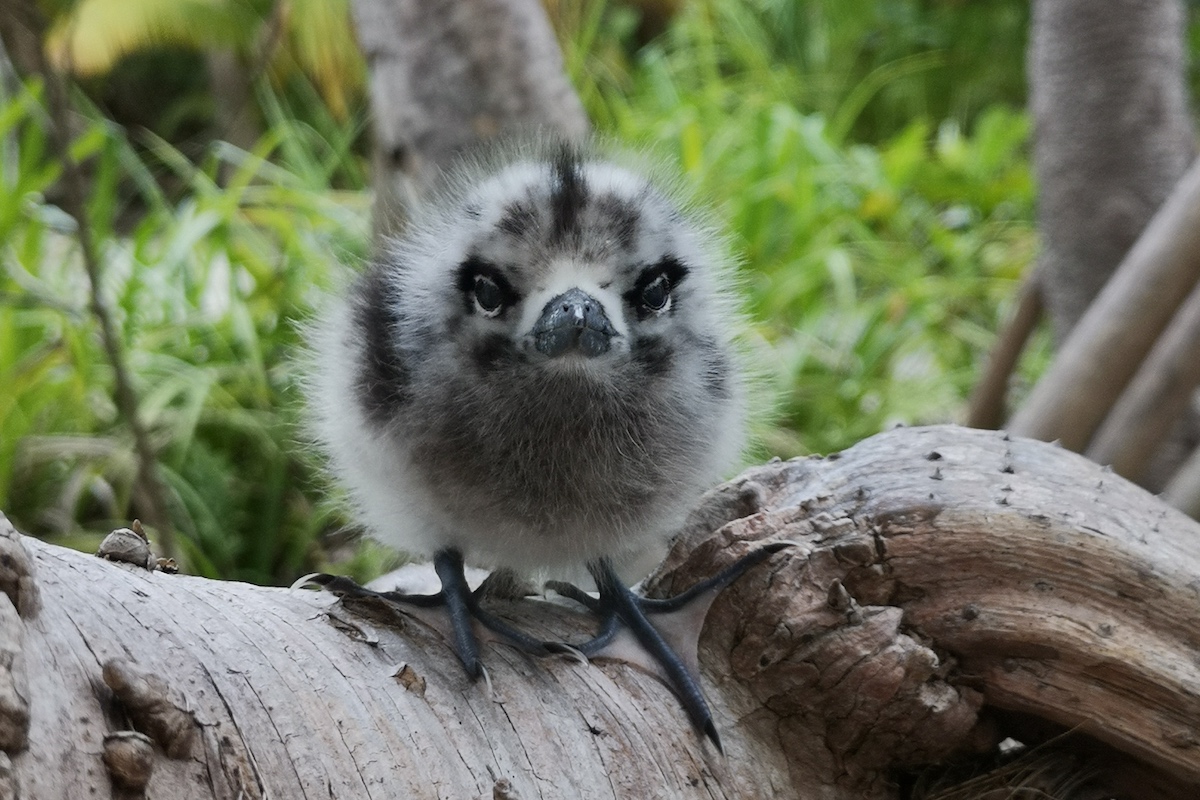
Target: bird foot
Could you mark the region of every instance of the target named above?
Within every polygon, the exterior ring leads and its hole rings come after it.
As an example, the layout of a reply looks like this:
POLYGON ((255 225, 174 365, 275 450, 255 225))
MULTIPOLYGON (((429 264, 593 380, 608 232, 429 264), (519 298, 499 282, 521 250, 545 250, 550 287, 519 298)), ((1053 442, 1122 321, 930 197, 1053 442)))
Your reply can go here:
POLYGON ((377 599, 388 603, 425 609, 444 606, 448 613, 452 646, 470 678, 476 680, 487 675, 480 658, 479 643, 471 620, 478 622, 498 639, 533 655, 576 654, 576 650, 568 645, 539 640, 519 630, 483 608, 480 602, 481 590, 472 591, 465 578, 462 556, 455 550, 443 550, 434 555, 434 567, 443 588, 436 594, 410 594, 394 591, 380 592, 365 588, 348 578, 321 573, 307 576, 304 582, 317 585, 344 599, 377 599))
POLYGON ((660 678, 675 692, 693 724, 723 753, 723 748, 707 702, 700 687, 697 651, 700 632, 711 605, 720 592, 748 570, 783 549, 795 545, 791 542, 777 542, 765 546, 745 556, 716 575, 671 598, 656 599, 640 596, 623 584, 606 558, 589 566, 599 589, 599 598, 593 597, 567 582, 549 582, 547 587, 587 607, 601 618, 600 631, 590 640, 576 647, 587 657, 616 659, 633 664, 660 678))

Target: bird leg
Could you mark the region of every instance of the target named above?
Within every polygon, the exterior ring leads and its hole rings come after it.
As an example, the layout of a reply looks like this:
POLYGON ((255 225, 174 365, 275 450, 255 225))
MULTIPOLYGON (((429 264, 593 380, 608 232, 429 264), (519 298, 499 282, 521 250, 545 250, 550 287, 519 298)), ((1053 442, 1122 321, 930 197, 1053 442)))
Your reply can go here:
POLYGON ((484 668, 479 656, 479 644, 471 623, 473 618, 502 640, 534 655, 546 655, 567 651, 567 647, 554 643, 541 641, 518 630, 481 607, 477 592, 472 592, 466 580, 462 554, 455 549, 447 548, 437 552, 433 558, 434 569, 441 582, 441 591, 432 595, 402 593, 394 591, 380 592, 368 589, 345 577, 322 574, 311 576, 308 580, 343 598, 376 598, 386 602, 423 608, 446 606, 453 632, 453 649, 463 664, 469 677, 476 679, 484 675, 484 668))
POLYGON ((586 656, 605 656, 640 664, 659 674, 678 696, 692 723, 722 751, 721 743, 708 705, 701 690, 695 655, 701 628, 709 607, 719 592, 751 568, 792 543, 780 542, 765 546, 743 557, 716 575, 671 598, 655 599, 640 596, 621 582, 610 560, 604 557, 588 565, 599 590, 599 599, 594 598, 570 584, 551 582, 548 587, 586 606, 601 618, 600 630, 594 638, 576 648, 586 656), (641 652, 633 652, 620 641, 624 632, 631 634, 641 652), (648 655, 653 663, 646 665, 641 654, 648 655))

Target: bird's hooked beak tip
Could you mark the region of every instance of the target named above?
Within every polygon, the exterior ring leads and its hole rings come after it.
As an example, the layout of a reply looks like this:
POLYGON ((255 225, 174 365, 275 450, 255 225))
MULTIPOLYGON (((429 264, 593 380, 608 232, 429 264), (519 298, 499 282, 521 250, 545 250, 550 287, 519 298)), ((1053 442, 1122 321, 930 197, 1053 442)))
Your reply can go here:
POLYGON ((618 334, 607 316, 601 303, 583 290, 573 288, 552 299, 545 305, 540 316, 531 331, 535 348, 544 355, 553 358, 573 353, 590 358, 609 352, 612 337, 618 334))

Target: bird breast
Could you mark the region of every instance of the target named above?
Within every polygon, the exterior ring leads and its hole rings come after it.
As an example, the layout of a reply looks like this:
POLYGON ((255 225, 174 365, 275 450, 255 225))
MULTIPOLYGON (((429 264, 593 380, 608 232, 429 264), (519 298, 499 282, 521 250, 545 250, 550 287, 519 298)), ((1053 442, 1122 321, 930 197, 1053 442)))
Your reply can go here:
POLYGON ((448 512, 460 518, 460 526, 478 520, 521 526, 530 535, 548 540, 576 536, 617 538, 640 528, 655 528, 654 519, 672 507, 697 479, 696 466, 704 459, 695 432, 688 429, 690 415, 681 398, 655 394, 647 387, 606 385, 581 375, 544 373, 521 380, 510 377, 493 384, 446 384, 422 420, 412 420, 412 462, 430 492, 439 496, 448 512))

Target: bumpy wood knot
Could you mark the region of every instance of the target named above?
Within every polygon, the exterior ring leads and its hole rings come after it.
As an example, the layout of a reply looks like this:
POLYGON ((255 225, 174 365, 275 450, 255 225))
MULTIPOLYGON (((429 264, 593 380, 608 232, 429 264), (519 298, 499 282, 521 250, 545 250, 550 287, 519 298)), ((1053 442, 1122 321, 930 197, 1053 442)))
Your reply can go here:
POLYGON ((171 701, 169 685, 159 677, 142 671, 129 661, 121 659, 113 659, 103 664, 103 676, 105 682, 125 708, 136 728, 147 734, 160 745, 169 757, 176 759, 186 758, 191 752, 196 730, 196 722, 192 714, 171 701))
POLYGON ((105 736, 102 759, 114 783, 121 788, 132 790, 142 790, 148 785, 154 766, 154 748, 152 740, 144 734, 134 731, 116 731, 105 736))

